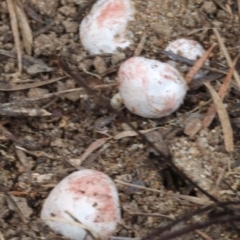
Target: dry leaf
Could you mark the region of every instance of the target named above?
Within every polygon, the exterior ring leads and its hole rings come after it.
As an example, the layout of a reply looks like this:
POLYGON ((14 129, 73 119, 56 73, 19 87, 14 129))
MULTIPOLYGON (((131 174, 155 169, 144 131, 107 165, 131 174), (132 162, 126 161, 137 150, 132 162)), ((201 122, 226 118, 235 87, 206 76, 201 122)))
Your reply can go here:
POLYGON ((17 54, 18 64, 18 68, 20 75, 22 72, 22 53, 21 46, 20 35, 18 27, 17 20, 16 11, 15 2, 12 1, 14 0, 7 0, 7 3, 10 16, 11 23, 11 27, 14 39, 15 47, 17 54))
POLYGON ((20 109, 15 109, 14 112, 17 113, 23 114, 25 116, 38 117, 51 116, 52 114, 46 110, 44 109, 38 109, 22 108, 18 108, 20 109))
POLYGON ((27 117, 31 116, 32 117, 42 117, 49 116, 53 115, 44 109, 32 108, 27 108, 21 107, 17 108, 7 106, 6 108, 0 108, 0 115, 3 116, 7 116, 12 117, 10 116, 17 117, 22 116, 27 117))
POLYGON ((17 0, 15 5, 16 9, 17 17, 20 29, 24 47, 28 55, 31 55, 32 51, 32 47, 33 39, 32 32, 29 24, 28 21, 27 17, 24 11, 20 1, 18 0, 17 0))
POLYGON ((28 222, 28 219, 21 210, 21 206, 19 206, 17 197, 14 197, 11 193, 7 193, 6 195, 6 199, 8 204, 9 209, 10 209, 15 212, 17 213, 17 214, 25 224, 26 223, 28 222))
POLYGON ((34 173, 32 174, 33 182, 39 184, 43 184, 51 182, 54 180, 54 176, 56 176, 52 173, 42 174, 36 173, 34 173))
MULTIPOLYGON (((47 64, 41 59, 35 58, 31 56, 24 54, 22 57, 22 61, 24 68, 30 76, 31 75, 35 75, 39 73, 46 72, 52 72, 55 68, 47 66, 47 64)), ((3 49, 0 49, 0 54, 11 58, 17 58, 17 54, 16 53, 12 51, 8 51, 3 49)))
POLYGON ((81 165, 81 163, 82 163, 80 158, 72 158, 68 159, 68 162, 70 162, 72 166, 77 167, 81 165))
POLYGON ((0 83, 0 91, 16 91, 28 89, 37 87, 53 83, 58 81, 64 79, 64 77, 59 77, 61 78, 55 78, 43 81, 41 81, 33 83, 22 84, 12 85, 8 83, 0 83))
POLYGON ((27 157, 25 153, 16 146, 16 153, 20 161, 24 167, 28 178, 30 184, 32 181, 32 176, 31 169, 28 159, 27 161, 27 157))
POLYGON ((88 147, 80 158, 79 160, 81 165, 85 159, 94 151, 106 143, 110 138, 102 138, 100 139, 99 139, 89 145, 89 147, 88 147))
POLYGON ((212 203, 210 200, 204 198, 192 196, 184 195, 179 194, 179 196, 175 196, 180 199, 185 200, 192 203, 197 204, 204 206, 208 205, 212 203))
POLYGON ((31 18, 37 22, 42 23, 40 24, 44 24, 44 22, 41 15, 39 14, 32 8, 26 4, 23 5, 23 6, 26 13, 26 15, 27 15, 31 18))
MULTIPOLYGON (((12 161, 12 162, 15 161, 15 157, 12 155, 11 155, 5 151, 4 150, 0 150, 0 156, 3 156, 9 160, 9 162, 12 161)), ((8 137, 7 139, 9 139, 8 137)))
POLYGON ((220 97, 214 89, 209 83, 204 83, 204 84, 208 89, 212 97, 214 103, 216 107, 217 111, 221 124, 224 136, 224 140, 225 148, 227 152, 233 152, 234 150, 233 133, 229 118, 228 114, 224 106, 220 97))
MULTIPOLYGON (((27 73, 30 75, 35 75, 39 73, 46 72, 51 72, 55 69, 51 67, 49 67, 42 61, 37 59, 36 58, 35 64, 34 64, 31 66, 26 68, 27 73)), ((26 58, 26 55, 25 56, 26 58)))
POLYGON ((33 212, 33 210, 29 207, 25 198, 13 196, 12 194, 8 194, 7 200, 9 208, 19 214, 22 219, 24 219, 24 222, 26 222, 30 219, 29 218, 33 212))
MULTIPOLYGON (((223 54, 227 61, 229 67, 231 67, 232 63, 232 60, 225 45, 224 44, 223 38, 221 37, 219 32, 217 28, 213 28, 213 31, 216 37, 220 48, 223 54)), ((238 92, 240 89, 240 78, 238 72, 235 70, 233 74, 233 75, 235 79, 236 84, 238 87, 238 92)))
MULTIPOLYGON (((208 240, 213 240, 213 238, 212 238, 205 233, 200 230, 195 230, 196 234, 197 232, 199 236, 200 235, 203 239, 208 240)), ((191 239, 192 239, 192 238, 191 237, 191 239)))
POLYGON ((189 136, 192 137, 198 133, 202 128, 202 123, 200 119, 198 118, 194 118, 196 119, 191 119, 191 121, 189 121, 186 125, 184 129, 184 133, 189 136))
MULTIPOLYGON (((124 131, 117 134, 112 138, 116 140, 117 140, 127 137, 137 136, 139 134, 135 131, 131 130, 127 131, 124 131)), ((159 129, 159 127, 155 127, 157 128, 153 128, 145 130, 139 130, 140 133, 144 134, 148 133, 157 129, 159 129)))

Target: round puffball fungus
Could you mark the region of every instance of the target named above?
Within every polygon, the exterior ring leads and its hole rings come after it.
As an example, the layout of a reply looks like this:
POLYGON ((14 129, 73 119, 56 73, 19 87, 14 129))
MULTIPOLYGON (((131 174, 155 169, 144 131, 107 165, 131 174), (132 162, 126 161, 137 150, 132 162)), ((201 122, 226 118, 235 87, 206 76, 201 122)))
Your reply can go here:
POLYGON ((98 0, 93 6, 90 12, 82 21, 80 25, 80 37, 83 47, 91 54, 112 53, 117 52, 117 48, 123 49, 127 48, 132 43, 130 39, 132 34, 127 28, 129 21, 134 20, 134 9, 131 0, 98 0))
POLYGON ((122 100, 125 105, 131 112, 143 117, 150 118, 160 118, 169 115, 178 109, 180 105, 181 105, 186 94, 187 89, 186 82, 178 71, 173 67, 171 65, 154 60, 147 59, 143 57, 133 57, 123 62, 118 71, 118 87, 122 100))
POLYGON ((103 173, 95 170, 83 169, 85 170, 80 170, 71 174, 65 178, 58 184, 55 187, 44 202, 41 213, 41 219, 56 232, 61 234, 71 240, 93 240, 91 234, 95 237, 99 239, 107 239, 112 235, 116 228, 117 224, 120 220, 120 209, 118 195, 114 182, 109 177, 103 173), (71 216, 78 220, 84 227, 79 227, 71 216), (92 233, 87 235, 89 231, 92 233))
MULTIPOLYGON (((165 49, 166 51, 170 51, 176 54, 189 59, 195 61, 202 56, 205 52, 205 51, 201 44, 196 41, 188 39, 181 38, 174 41, 169 44, 165 49)), ((175 67, 181 72, 185 72, 189 70, 189 67, 183 64, 179 64, 174 61, 169 61, 169 63, 175 67)), ((202 78, 206 75, 208 71, 204 70, 200 70, 195 76, 194 79, 202 78)), ((209 61, 208 59, 205 63, 206 66, 209 66, 209 61)))

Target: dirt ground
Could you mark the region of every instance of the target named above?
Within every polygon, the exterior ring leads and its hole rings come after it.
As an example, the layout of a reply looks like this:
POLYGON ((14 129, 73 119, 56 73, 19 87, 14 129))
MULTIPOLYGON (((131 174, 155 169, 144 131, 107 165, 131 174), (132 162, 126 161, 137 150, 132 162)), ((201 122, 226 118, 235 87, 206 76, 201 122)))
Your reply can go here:
MULTIPOLYGON (((117 70, 120 63, 132 56, 144 34, 146 34, 146 40, 141 53, 144 57, 166 61, 170 59, 160 51, 170 42, 179 38, 190 38, 198 41, 207 49, 214 42, 218 43, 210 57, 210 63, 213 68, 203 80, 211 80, 211 84, 217 91, 226 74, 217 73, 216 69, 228 72, 228 64, 213 28, 217 29, 230 57, 234 60, 240 49, 240 21, 237 1, 225 0, 157 0, 133 0, 136 10, 136 20, 128 27, 134 32, 134 44, 128 49, 119 54, 91 56, 82 48, 79 38, 79 24, 90 8, 92 2, 81 0, 21 0, 33 34, 32 59, 24 49, 22 74, 17 76, 18 62, 16 58, 16 49, 10 23, 7 1, 0 0, 0 124, 0 240, 65 239, 51 231, 39 218, 41 207, 50 190, 64 177, 82 167, 100 170, 112 177, 116 182, 121 203, 122 219, 114 235, 139 239, 156 229, 187 213, 208 205, 211 201, 201 192, 182 180, 176 172, 152 149, 138 136, 131 136, 129 126, 103 106, 99 107, 98 97, 87 96, 86 91, 73 89, 80 87, 76 81, 63 73, 57 64, 56 55, 61 57, 75 74, 80 74, 91 87, 98 88, 97 93, 109 101, 117 91, 115 83, 117 70), (88 147, 97 141, 101 145, 83 159, 83 154, 88 147), (136 184, 141 189, 128 184, 136 184), (69 89, 69 93, 60 93, 69 89)), ((121 110, 122 115, 139 130, 150 130, 144 135, 164 153, 170 152, 174 163, 190 178, 219 201, 237 201, 239 197, 240 183, 239 179, 240 173, 239 163, 240 155, 239 141, 240 119, 239 103, 240 90, 233 79, 232 87, 224 100, 233 133, 234 151, 230 153, 225 150, 226 135, 217 116, 209 128, 201 129, 201 122, 205 115, 210 104, 211 96, 204 86, 190 89, 181 108, 175 113, 168 117, 160 119, 145 119, 132 114, 126 109, 121 110)), ((240 239, 236 230, 225 222, 188 233, 179 239, 216 239, 220 240, 240 239)), ((206 220, 206 214, 196 216, 187 223, 178 224, 175 230, 188 224, 206 220)), ((238 62, 236 69, 240 69, 238 62)))

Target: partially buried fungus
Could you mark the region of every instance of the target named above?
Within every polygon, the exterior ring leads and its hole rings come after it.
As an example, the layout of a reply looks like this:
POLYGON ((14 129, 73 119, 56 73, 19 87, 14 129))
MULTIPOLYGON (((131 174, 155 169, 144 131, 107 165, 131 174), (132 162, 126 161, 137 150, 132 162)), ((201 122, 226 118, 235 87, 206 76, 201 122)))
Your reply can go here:
POLYGON ((134 10, 132 1, 128 0, 98 0, 93 6, 90 12, 82 21, 80 25, 80 37, 83 47, 91 54, 110 53, 114 53, 119 49, 124 49, 131 45, 131 37, 132 33, 127 29, 129 22, 134 19, 134 10))
POLYGON ((41 212, 41 219, 56 232, 61 234, 71 240, 93 240, 93 238, 100 239, 108 239, 113 234, 120 219, 120 211, 118 195, 114 182, 109 177, 103 173, 95 170, 84 169, 73 173, 66 177, 58 184, 54 188, 46 199, 41 212))
MULTIPOLYGON (((165 49, 166 51, 170 51, 178 55, 189 59, 195 61, 202 56, 205 52, 204 48, 202 46, 199 42, 193 40, 182 38, 180 38, 170 43, 165 49)), ((175 67, 181 72, 185 73, 190 69, 187 65, 175 62, 176 61, 169 61, 170 64, 175 67)), ((202 77, 206 75, 208 71, 204 70, 201 70, 195 75, 194 79, 202 78, 202 77)), ((205 66, 209 66, 209 60, 205 61, 205 66)))
POLYGON ((154 60, 147 59, 143 57, 133 57, 123 62, 118 71, 118 88, 123 102, 128 109, 133 113, 143 117, 152 118, 160 118, 169 115, 177 110, 182 103, 186 93, 187 89, 185 81, 179 72, 169 64, 154 60))

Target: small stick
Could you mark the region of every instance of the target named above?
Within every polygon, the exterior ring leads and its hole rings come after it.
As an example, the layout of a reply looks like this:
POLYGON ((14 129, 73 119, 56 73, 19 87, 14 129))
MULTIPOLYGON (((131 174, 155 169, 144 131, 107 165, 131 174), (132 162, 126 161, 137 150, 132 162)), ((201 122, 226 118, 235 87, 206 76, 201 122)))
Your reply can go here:
POLYGON ((158 213, 150 213, 136 212, 129 212, 128 210, 128 214, 133 215, 145 216, 158 217, 163 217, 169 219, 174 220, 174 219, 166 215, 158 213))
POLYGON ((224 137, 224 142, 225 148, 227 152, 232 152, 234 151, 233 132, 230 122, 228 114, 225 107, 224 106, 220 97, 213 87, 210 85, 211 84, 207 82, 203 84, 208 88, 208 89, 212 97, 214 103, 216 107, 221 124, 224 137))
MULTIPOLYGON (((239 58, 240 54, 238 54, 238 55, 234 60, 231 68, 220 88, 218 92, 219 95, 222 100, 223 100, 226 94, 227 90, 229 87, 232 77, 235 67, 236 64, 239 58)), ((212 122, 216 114, 216 108, 214 104, 211 104, 203 120, 202 121, 203 128, 208 128, 212 122)))
POLYGON ((224 98, 228 89, 229 88, 233 73, 234 73, 235 69, 235 67, 240 56, 240 55, 239 53, 232 63, 230 67, 229 73, 227 75, 219 90, 219 94, 222 99, 224 98))
POLYGON ((20 0, 15 0, 15 7, 20 30, 22 39, 23 46, 28 55, 32 55, 32 51, 33 39, 32 31, 27 17, 24 10, 20 0))
POLYGON ((214 43, 203 55, 202 57, 198 59, 189 71, 185 76, 185 80, 187 83, 188 85, 191 82, 194 77, 204 64, 207 59, 215 46, 216 46, 216 43, 214 43))
MULTIPOLYGON (((86 228, 85 229, 88 235, 90 235, 92 239, 97 240, 100 238, 94 237, 97 235, 96 232, 92 231, 94 230, 88 230, 90 229, 86 228), (96 233, 95 234, 95 236, 94 236, 92 232, 96 233)), ((69 211, 65 211, 66 214, 70 216, 73 220, 73 221, 78 223, 84 226, 84 224, 70 213, 69 211)))
MULTIPOLYGON (((57 92, 46 94, 45 93, 42 97, 38 98, 26 99, 26 101, 30 101, 30 102, 34 101, 38 101, 44 99, 50 98, 56 96, 57 96, 68 93, 76 92, 80 91, 84 91, 86 89, 82 87, 78 87, 80 88, 69 89, 57 92)), ((104 84, 93 86, 92 88, 96 90, 101 89, 109 88, 117 86, 117 84, 115 83, 112 83, 108 84, 104 84)))
MULTIPOLYGON (((232 60, 223 42, 219 32, 215 27, 213 30, 215 34, 218 41, 220 47, 226 59, 229 66, 230 68, 232 64, 232 60)), ((240 89, 240 78, 236 70, 235 70, 233 74, 234 77, 239 89, 240 89)))
POLYGON ((22 55, 21 44, 19 31, 17 22, 17 18, 14 3, 13 5, 13 0, 7 0, 7 2, 10 18, 12 31, 14 39, 17 54, 18 62, 18 67, 19 73, 21 76, 22 70, 22 55))
MULTIPOLYGON (((163 191, 147 187, 141 186, 138 185, 125 182, 118 179, 113 180, 116 182, 114 183, 117 183, 128 186, 133 187, 138 189, 147 190, 145 191, 150 191, 162 194, 168 194, 163 191)), ((170 195, 172 195, 171 192, 170 195)))
POLYGON ((147 187, 141 186, 134 184, 129 183, 116 179, 115 178, 115 183, 117 183, 128 186, 147 191, 150 191, 173 197, 174 197, 179 200, 185 200, 192 203, 202 205, 204 206, 211 203, 211 202, 205 199, 204 199, 197 197, 190 196, 177 194, 170 192, 165 192, 160 190, 147 187))
POLYGON ((1 83, 0 86, 0 91, 17 91, 22 90, 29 89, 46 85, 62 80, 66 78, 67 77, 58 77, 60 78, 55 78, 43 81, 41 81, 34 83, 21 84, 17 85, 13 85, 1 83))
POLYGON ((0 232, 0 240, 5 240, 5 239, 1 231, 0 232))
POLYGON ((231 18, 233 17, 233 15, 231 7, 230 8, 229 4, 224 5, 226 6, 226 9, 231 18))
POLYGON ((101 80, 102 78, 98 75, 94 73, 92 73, 88 71, 84 68, 83 64, 80 63, 81 69, 82 67, 83 72, 87 74, 95 77, 101 80))
MULTIPOLYGON (((2 104, 0 110, 1 113, 1 109, 5 109, 9 107, 14 106, 17 104, 19 105, 19 104, 23 105, 34 102, 39 101, 50 98, 56 96, 56 97, 60 95, 73 92, 83 91, 86 89, 82 87, 79 88, 69 89, 57 92, 46 94, 38 98, 27 98, 23 100, 16 102, 16 101, 8 103, 2 104)), ((117 86, 117 84, 116 83, 113 83, 109 84, 105 84, 93 86, 92 88, 96 90, 101 89, 103 89, 117 86)))
MULTIPOLYGON (((160 50, 157 52, 159 52, 165 55, 171 59, 175 61, 176 61, 187 64, 188 65, 193 66, 195 63, 195 61, 189 59, 182 56, 176 54, 171 51, 160 50)), ((226 75, 228 73, 224 70, 219 69, 211 67, 209 67, 204 65, 200 68, 214 72, 216 72, 221 73, 226 75)))
POLYGON ((214 240, 212 238, 200 230, 195 230, 196 233, 200 235, 200 236, 206 240, 214 240))
POLYGON ((240 22, 240 0, 237 0, 238 4, 238 8, 239 20, 240 22))
POLYGON ((134 52, 133 56, 139 56, 141 53, 143 49, 144 45, 145 44, 147 35, 146 32, 143 32, 142 36, 139 43, 138 44, 134 52))

